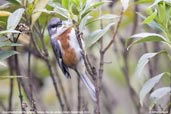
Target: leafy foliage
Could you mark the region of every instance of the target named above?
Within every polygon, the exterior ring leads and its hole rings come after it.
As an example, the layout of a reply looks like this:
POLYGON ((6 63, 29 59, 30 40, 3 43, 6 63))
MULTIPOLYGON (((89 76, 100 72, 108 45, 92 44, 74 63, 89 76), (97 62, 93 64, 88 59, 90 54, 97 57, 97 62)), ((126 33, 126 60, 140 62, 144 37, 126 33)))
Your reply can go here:
MULTIPOLYGON (((169 1, 161 0, 156 0, 149 8, 148 10, 150 14, 148 17, 145 17, 140 14, 139 14, 143 19, 144 17, 144 24, 146 24, 155 29, 161 28, 161 34, 155 33, 142 33, 136 34, 132 36, 127 40, 127 44, 129 44, 128 49, 134 45, 139 43, 152 42, 163 42, 170 47, 171 45, 171 36, 169 31, 171 30, 171 20, 169 19, 171 15, 171 4, 169 1), (130 44, 128 43, 131 41, 132 41, 130 44), (163 35, 164 33, 164 37, 163 35)), ((156 84, 159 83, 160 79, 166 74, 168 74, 170 77, 170 73, 168 70, 168 73, 162 73, 155 76, 154 77, 150 76, 152 78, 148 80, 147 81, 143 86, 140 92, 140 102, 143 106, 143 101, 145 96, 149 93, 153 102, 153 105, 158 103, 158 100, 163 97, 168 93, 171 91, 170 88, 171 87, 162 87, 151 92, 151 90, 155 88, 156 84)), ((161 51, 154 53, 146 53, 140 58, 138 63, 137 66, 136 73, 139 77, 142 73, 142 71, 145 66, 149 61, 149 59, 150 59, 158 55, 164 53, 168 58, 168 60, 171 64, 170 53, 165 50, 161 50, 161 51)))

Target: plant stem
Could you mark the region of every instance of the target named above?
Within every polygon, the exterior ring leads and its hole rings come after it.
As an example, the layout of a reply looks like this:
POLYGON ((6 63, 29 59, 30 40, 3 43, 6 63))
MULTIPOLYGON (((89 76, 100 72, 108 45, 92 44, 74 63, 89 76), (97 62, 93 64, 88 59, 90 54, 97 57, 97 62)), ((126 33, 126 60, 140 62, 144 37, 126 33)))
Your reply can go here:
POLYGON ((78 76, 77 81, 78 85, 77 86, 78 96, 77 100, 78 98, 77 109, 78 113, 81 109, 81 92, 80 85, 81 87, 80 83, 81 85, 80 80, 80 78, 78 76))
MULTIPOLYGON (((101 86, 103 74, 104 69, 103 68, 104 59, 103 44, 103 37, 101 37, 100 40, 100 58, 99 67, 99 71, 98 78, 97 76, 95 82, 97 83, 95 84, 96 90, 96 99, 97 99, 96 103, 96 107, 95 112, 96 114, 100 114, 100 98, 99 100, 100 94, 101 86)), ((100 22, 100 28, 103 29, 103 23, 101 19, 100 22)), ((102 16, 102 8, 100 8, 100 16, 102 16)))
MULTIPOLYGON (((20 103, 22 111, 22 114, 24 114, 25 108, 23 106, 23 98, 21 90, 21 79, 17 77, 18 90, 19 92, 20 103)), ((15 65, 16 75, 19 76, 21 75, 19 67, 18 55, 16 54, 14 55, 15 65)), ((17 47, 15 45, 14 47, 14 51, 17 51, 17 47)), ((15 41, 15 43, 16 43, 16 42, 15 41)))
POLYGON ((104 53, 108 50, 115 40, 117 34, 121 23, 124 11, 123 7, 122 7, 119 20, 115 30, 113 34, 112 40, 108 43, 108 45, 104 48, 102 52, 104 53))
MULTIPOLYGON (((14 81, 13 79, 10 79, 10 89, 9 96, 8 107, 8 111, 12 111, 13 110, 12 107, 13 91, 14 81)), ((11 76, 14 75, 13 68, 12 69, 13 66, 12 61, 13 57, 10 57, 8 60, 9 70, 10 68, 10 74, 11 76)))
POLYGON ((31 102, 30 100, 31 104, 31 108, 33 108, 31 110, 35 112, 37 114, 37 110, 35 102, 33 95, 33 86, 32 88, 33 83, 32 85, 33 80, 33 76, 31 74, 31 51, 30 53, 31 49, 31 45, 32 39, 30 39, 29 47, 28 60, 28 70, 29 84, 30 92, 31 102))

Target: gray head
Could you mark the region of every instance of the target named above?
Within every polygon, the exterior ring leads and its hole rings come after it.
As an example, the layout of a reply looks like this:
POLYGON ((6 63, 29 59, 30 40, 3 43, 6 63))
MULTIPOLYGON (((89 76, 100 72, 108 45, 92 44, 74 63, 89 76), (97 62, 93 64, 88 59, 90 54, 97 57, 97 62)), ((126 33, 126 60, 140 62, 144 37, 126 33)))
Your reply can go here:
POLYGON ((56 18, 53 18, 49 21, 48 26, 48 31, 50 36, 51 36, 57 32, 57 28, 61 26, 62 26, 62 20, 59 20, 61 19, 54 17, 56 18))

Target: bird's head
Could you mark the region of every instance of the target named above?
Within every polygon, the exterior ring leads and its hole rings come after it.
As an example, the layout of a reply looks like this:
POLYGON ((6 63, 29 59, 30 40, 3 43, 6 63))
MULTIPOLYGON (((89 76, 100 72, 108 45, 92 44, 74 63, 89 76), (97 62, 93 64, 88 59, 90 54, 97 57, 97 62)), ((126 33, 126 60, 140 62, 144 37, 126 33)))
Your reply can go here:
POLYGON ((56 18, 53 18, 49 21, 48 26, 48 31, 50 36, 52 37, 53 35, 57 36, 64 32, 69 26, 70 28, 70 25, 71 23, 67 21, 62 21, 61 19, 54 17, 56 18))
POLYGON ((61 20, 58 18, 53 18, 49 21, 48 26, 48 31, 50 36, 52 36, 52 35, 57 33, 58 32, 58 28, 62 26, 62 20, 61 20))

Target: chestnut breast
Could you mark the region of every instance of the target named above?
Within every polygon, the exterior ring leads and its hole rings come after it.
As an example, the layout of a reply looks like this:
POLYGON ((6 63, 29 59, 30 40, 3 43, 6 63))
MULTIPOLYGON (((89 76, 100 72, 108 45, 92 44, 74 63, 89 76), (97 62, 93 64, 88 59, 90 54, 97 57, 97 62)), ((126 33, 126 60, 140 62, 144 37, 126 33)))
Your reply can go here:
POLYGON ((71 68, 76 67, 77 63, 78 63, 78 59, 75 51, 74 48, 71 47, 69 41, 70 43, 70 38, 71 40, 69 33, 70 35, 70 33, 72 29, 71 27, 69 28, 56 38, 61 42, 61 46, 63 50, 62 54, 64 55, 62 55, 64 64, 68 66, 69 67, 73 67, 71 68))

